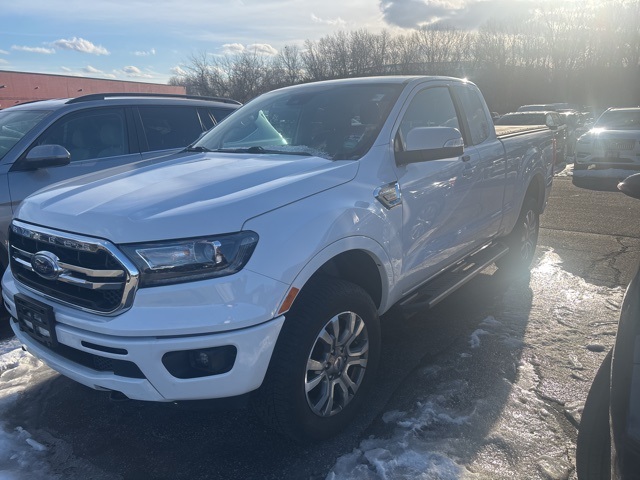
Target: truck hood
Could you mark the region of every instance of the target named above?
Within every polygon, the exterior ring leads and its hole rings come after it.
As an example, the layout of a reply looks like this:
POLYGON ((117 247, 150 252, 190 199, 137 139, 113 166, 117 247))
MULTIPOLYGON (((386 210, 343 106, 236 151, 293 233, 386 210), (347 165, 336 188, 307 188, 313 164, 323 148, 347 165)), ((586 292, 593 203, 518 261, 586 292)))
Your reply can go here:
POLYGON ((358 161, 332 161, 317 157, 264 154, 181 153, 161 160, 145 161, 77 178, 42 190, 27 198, 17 210, 15 217, 33 224, 110 240, 115 243, 130 243, 201 236, 239 231, 248 219, 351 180, 357 172, 358 161))

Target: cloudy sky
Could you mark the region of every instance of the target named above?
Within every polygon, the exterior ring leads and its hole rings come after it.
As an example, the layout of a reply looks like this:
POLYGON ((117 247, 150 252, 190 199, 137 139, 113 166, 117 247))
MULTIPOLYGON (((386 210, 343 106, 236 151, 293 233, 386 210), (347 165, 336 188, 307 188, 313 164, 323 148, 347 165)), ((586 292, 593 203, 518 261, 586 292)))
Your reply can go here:
POLYGON ((364 28, 375 33, 385 29, 395 33, 440 20, 462 28, 475 28, 489 18, 524 15, 544 0, 327 0, 319 1, 285 0, 36 0, 21 1, 0 0, 0 70, 24 71, 164 83, 188 63, 190 56, 205 53, 219 55, 239 53, 246 49, 273 56, 285 45, 297 45, 301 47, 306 39, 315 40, 338 31, 364 28))

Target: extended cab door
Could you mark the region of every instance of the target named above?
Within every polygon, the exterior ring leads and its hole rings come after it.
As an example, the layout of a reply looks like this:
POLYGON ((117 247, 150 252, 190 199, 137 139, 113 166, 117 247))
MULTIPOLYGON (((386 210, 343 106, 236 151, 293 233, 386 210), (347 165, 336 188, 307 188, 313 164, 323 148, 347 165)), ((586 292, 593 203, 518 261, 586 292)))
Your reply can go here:
POLYGON ((448 127, 462 129, 450 90, 447 86, 420 86, 412 93, 393 134, 396 156, 395 169, 401 194, 403 214, 402 237, 403 262, 401 283, 404 294, 470 251, 476 242, 470 240, 469 225, 475 224, 474 215, 478 214, 476 184, 482 176, 478 167, 479 155, 474 145, 466 147, 463 155, 403 164, 398 161, 405 149, 405 140, 413 129, 428 127, 448 127))
POLYGON ((132 133, 125 108, 115 107, 92 109, 67 114, 56 121, 39 136, 13 165, 8 175, 8 180, 12 204, 14 210, 21 201, 33 192, 57 182, 106 169, 131 163, 141 158, 137 146, 137 141, 132 133), (71 154, 69 164, 35 169, 27 165, 26 157, 32 149, 41 145, 61 145, 71 154))
POLYGON ((504 195, 506 183, 506 156, 504 145, 496 136, 490 113, 478 88, 471 84, 453 85, 452 90, 461 114, 461 124, 465 145, 465 153, 471 156, 467 163, 474 169, 473 181, 469 190, 470 208, 466 216, 466 223, 460 233, 460 241, 479 247, 497 234, 502 220, 504 195))

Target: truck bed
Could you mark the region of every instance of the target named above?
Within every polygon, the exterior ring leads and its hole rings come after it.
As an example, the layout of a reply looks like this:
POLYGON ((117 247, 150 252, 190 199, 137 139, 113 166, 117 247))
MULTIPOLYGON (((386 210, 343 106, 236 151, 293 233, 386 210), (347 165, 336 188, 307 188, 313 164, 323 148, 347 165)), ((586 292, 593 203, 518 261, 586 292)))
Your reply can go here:
POLYGON ((525 125, 521 126, 515 125, 495 125, 495 129, 497 137, 501 139, 533 132, 545 130, 549 128, 545 125, 525 125))

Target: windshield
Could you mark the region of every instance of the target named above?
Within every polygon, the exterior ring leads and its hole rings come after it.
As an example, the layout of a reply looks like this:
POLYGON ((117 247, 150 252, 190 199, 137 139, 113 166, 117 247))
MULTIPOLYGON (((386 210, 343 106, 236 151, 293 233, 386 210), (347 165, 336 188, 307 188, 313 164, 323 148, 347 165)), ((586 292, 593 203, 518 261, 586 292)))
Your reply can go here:
POLYGON ((636 110, 614 110, 605 112, 599 117, 594 126, 595 128, 618 129, 625 129, 636 130, 640 129, 640 109, 636 110))
POLYGON ((198 150, 262 153, 278 153, 319 156, 330 159, 357 159, 366 153, 373 143, 398 96, 404 86, 398 84, 381 83, 362 85, 345 85, 327 84, 275 91, 259 97, 237 111, 190 148, 198 150))
POLYGON ((4 157, 9 150, 41 120, 51 113, 50 111, 19 110, 17 111, 0 111, 0 160, 4 157))

